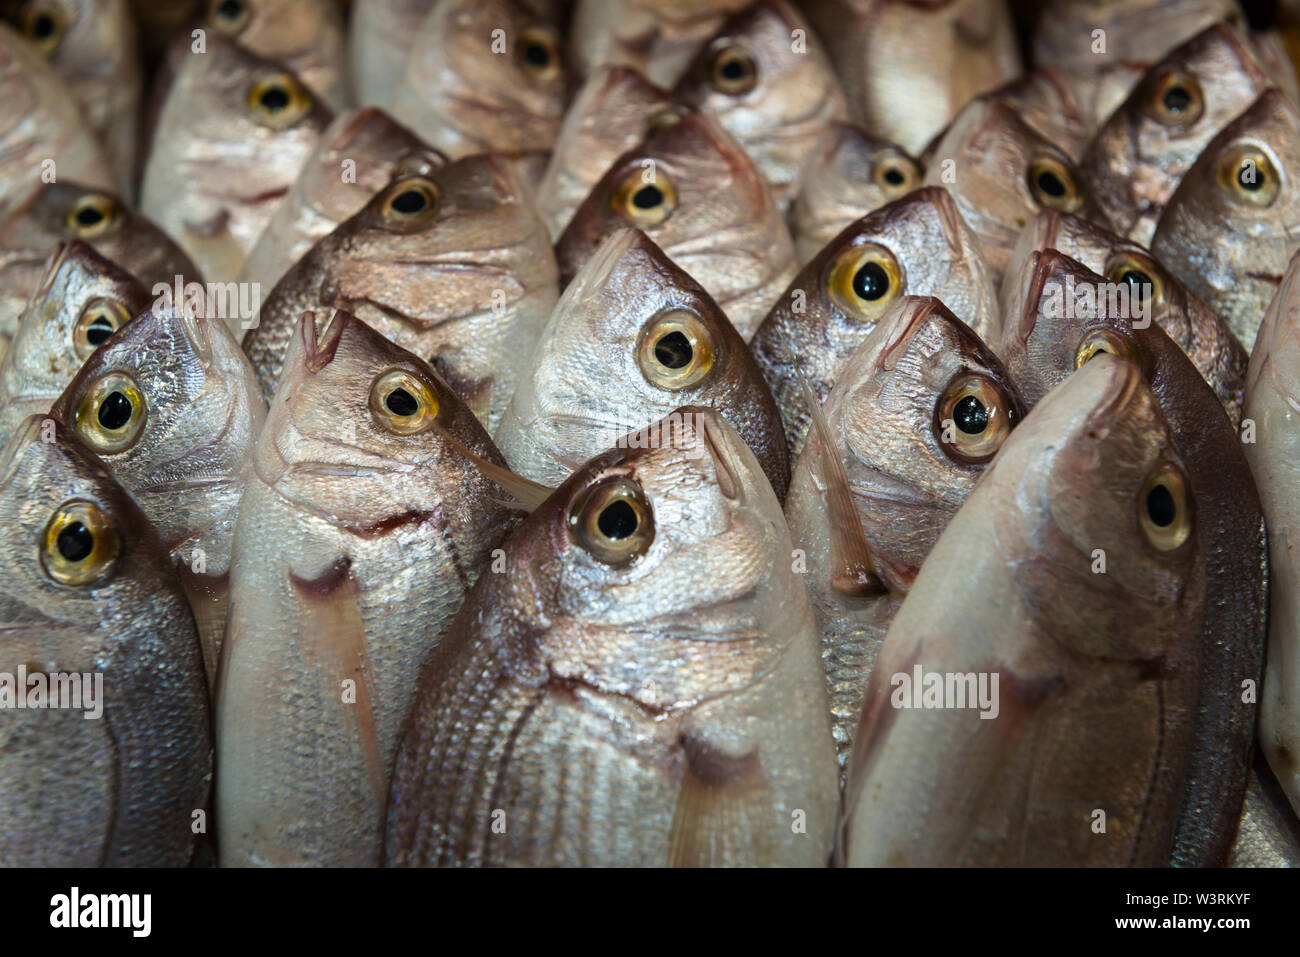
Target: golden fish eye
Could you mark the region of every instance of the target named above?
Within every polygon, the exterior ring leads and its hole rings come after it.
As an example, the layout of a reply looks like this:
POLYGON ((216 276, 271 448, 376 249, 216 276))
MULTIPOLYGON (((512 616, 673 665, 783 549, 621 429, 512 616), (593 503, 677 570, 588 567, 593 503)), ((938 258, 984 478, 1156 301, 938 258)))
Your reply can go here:
POLYGON ((1075 369, 1080 368, 1098 353, 1107 353, 1137 363, 1138 357, 1133 341, 1108 329, 1093 329, 1085 334, 1076 349, 1075 360, 1075 369))
POLYGON ((989 377, 976 373, 965 373, 955 377, 941 395, 936 407, 936 424, 941 445, 946 453, 957 461, 969 464, 984 462, 993 457, 1014 426, 1015 413, 1003 388, 989 377))
POLYGON ((1190 536, 1194 526, 1193 500, 1184 475, 1176 466, 1166 462, 1156 466, 1146 478, 1138 502, 1139 523, 1146 538, 1154 547, 1162 551, 1171 551, 1183 545, 1190 536))
POLYGON ((1068 164, 1051 155, 1040 155, 1032 160, 1028 167, 1027 184, 1033 198, 1040 206, 1070 212, 1077 210, 1083 203, 1083 196, 1074 173, 1068 164))
POLYGON ((147 415, 145 399, 139 387, 131 377, 122 372, 110 372, 94 381, 84 394, 76 410, 75 423, 80 436, 98 453, 114 453, 130 448, 138 439, 147 415))
POLYGON ((380 201, 381 214, 385 222, 393 226, 405 229, 413 229, 423 226, 437 214, 439 207, 439 194, 436 185, 431 181, 422 177, 412 177, 401 180, 389 187, 380 201))
POLYGON ((872 180, 889 198, 896 198, 914 190, 920 184, 921 174, 916 163, 908 157, 894 151, 890 150, 882 153, 873 163, 872 172, 872 180))
POLYGON ((73 341, 75 354, 84 361, 96 348, 130 320, 130 316, 125 306, 116 300, 104 298, 97 298, 88 302, 83 308, 73 331, 73 341))
POLYGON ((1189 127, 1200 118, 1204 109, 1204 97, 1200 84, 1194 76, 1183 71, 1171 71, 1155 78, 1149 85, 1143 105, 1148 116, 1165 126, 1176 127, 1189 127))
POLYGON ((257 122, 274 129, 282 130, 292 127, 306 116, 312 108, 312 97, 291 74, 277 73, 262 79, 251 88, 248 95, 248 104, 257 122))
POLYGON ((547 81, 558 77, 562 68, 562 60, 559 49, 559 44, 555 33, 549 29, 538 26, 523 28, 516 46, 518 60, 523 70, 538 80, 547 81))
POLYGON ((715 364, 717 345, 711 333, 695 314, 680 310, 673 310, 649 320, 641 333, 637 351, 637 358, 642 374, 653 386, 675 391, 694 386, 707 376, 715 364))
POLYGON ((22 16, 22 32, 29 42, 42 54, 49 55, 57 49, 66 31, 68 24, 65 12, 57 3, 43 2, 30 3, 22 16))
POLYGON ((850 317, 861 321, 874 322, 882 316, 892 302, 901 295, 905 284, 902 268, 895 256, 882 246, 865 245, 848 248, 838 256, 830 270, 829 279, 829 291, 833 299, 850 317))
POLYGON ((1241 205, 1267 207, 1275 201, 1280 190, 1281 182, 1277 168, 1267 153, 1261 149, 1249 144, 1241 144, 1227 151, 1220 161, 1218 169, 1218 181, 1221 189, 1226 192, 1231 200, 1241 205))
POLYGON ((676 208, 677 194, 670 178, 661 171, 638 168, 628 176, 616 192, 612 204, 614 211, 630 224, 642 228, 657 225, 665 221, 676 208))
POLYGON ((248 24, 252 15, 252 8, 246 3, 241 0, 215 0, 210 6, 209 18, 214 27, 226 35, 235 35, 242 31, 248 24))
POLYGON ((754 89, 758 80, 758 70, 755 60, 740 44, 727 43, 718 47, 713 53, 708 64, 708 79, 713 88, 718 92, 730 95, 742 95, 754 89))
POLYGON ((89 193, 80 196, 69 211, 65 219, 65 227, 71 236, 84 240, 92 240, 104 235, 117 226, 121 219, 121 206, 115 198, 105 194, 89 193))
POLYGON ((624 565, 644 554, 653 542, 655 531, 653 512, 640 487, 627 479, 619 478, 594 485, 579 497, 570 509, 568 525, 577 543, 597 560, 609 565, 624 565))
POLYGON ((440 408, 440 403, 432 387, 414 374, 404 370, 394 369, 383 373, 374 380, 369 394, 369 407, 375 421, 385 430, 400 435, 411 435, 425 431, 433 425, 440 408))
POLYGON ((41 545, 41 564, 48 577, 60 584, 75 586, 89 584, 107 575, 117 562, 121 549, 120 537, 112 520, 99 506, 87 501, 68 501, 56 510, 45 527, 41 545))
POLYGON ((1104 270, 1105 278, 1114 283, 1128 283, 1136 302, 1142 302, 1144 297, 1149 295, 1149 302, 1153 308, 1163 307, 1168 297, 1168 286, 1164 270, 1149 257, 1136 252, 1126 251, 1115 254, 1107 263, 1104 270))

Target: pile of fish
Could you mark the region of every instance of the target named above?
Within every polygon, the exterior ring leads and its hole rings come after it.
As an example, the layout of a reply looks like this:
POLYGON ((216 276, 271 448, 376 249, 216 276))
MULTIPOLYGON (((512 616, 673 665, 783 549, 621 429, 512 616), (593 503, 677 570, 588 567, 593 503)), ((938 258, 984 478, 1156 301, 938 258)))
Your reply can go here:
POLYGON ((1300 51, 1300 8, 1251 21, 1233 0, 803 0, 190 0, 11 0, 0 9, 0 865, 445 866, 1300 866, 1300 82, 1287 50, 1300 51))

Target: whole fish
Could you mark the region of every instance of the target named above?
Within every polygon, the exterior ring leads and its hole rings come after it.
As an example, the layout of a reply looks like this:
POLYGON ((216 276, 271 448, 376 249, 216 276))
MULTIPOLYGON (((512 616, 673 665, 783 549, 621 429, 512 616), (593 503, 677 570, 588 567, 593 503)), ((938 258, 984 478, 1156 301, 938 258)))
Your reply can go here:
POLYGON ((1097 133, 1079 164, 1086 188, 1118 232, 1142 244, 1149 245, 1159 216, 1181 179, 1217 132, 1252 104, 1258 95, 1273 85, 1244 40, 1224 22, 1208 28, 1174 50, 1153 67, 1097 133))
POLYGON ((131 17, 128 0, 4 0, 0 12, 45 57, 64 80, 112 166, 119 189, 129 192, 132 186, 142 87, 142 76, 134 22, 131 17))
POLYGON ((394 67, 405 62, 420 25, 427 16, 435 0, 368 0, 352 4, 347 33, 349 75, 355 102, 361 106, 388 104, 394 83, 398 78, 398 70, 394 67))
POLYGON ((1002 101, 975 101, 965 107, 930 153, 924 182, 928 185, 947 185, 964 217, 979 238, 984 257, 997 276, 1002 277, 1021 231, 1040 210, 1051 209, 1073 212, 1107 226, 1105 218, 1086 192, 1080 174, 1066 153, 1029 125, 1002 101))
POLYGON ((135 277, 79 241, 57 244, 20 320, 15 338, 0 360, 0 447, 29 415, 46 413, 96 348, 150 305, 148 292, 135 277))
POLYGON ((148 309, 102 344, 88 359, 50 409, 50 414, 98 454, 115 478, 135 498, 171 556, 195 613, 208 682, 214 681, 226 615, 231 546, 239 503, 251 465, 252 449, 266 416, 266 406, 247 357, 223 321, 157 307, 148 309))
POLYGON ((749 6, 754 0, 576 0, 568 34, 570 55, 577 75, 587 77, 603 65, 632 67, 658 86, 670 86, 678 80, 696 53, 722 25, 728 16, 749 6))
POLYGON ((1170 427, 1195 500, 1206 547, 1206 573, 1213 600, 1207 603, 1199 640, 1202 644, 1194 742, 1189 764, 1187 791, 1179 822, 1173 860, 1180 865, 1222 865, 1229 852, 1251 763, 1255 698, 1243 692, 1243 681, 1258 689, 1263 662, 1268 585, 1268 556, 1259 496, 1238 435, 1219 401, 1181 349, 1155 324, 1142 328, 1100 292, 1106 280, 1055 250, 1039 253, 1025 279, 1029 289, 1019 297, 1026 305, 1021 316, 1007 316, 998 353, 1030 406, 1100 351, 1125 357, 1140 365, 1170 427), (1064 300, 1072 295, 1075 305, 1065 309, 1064 300))
POLYGON ((1026 229, 1015 247, 1001 288, 1002 316, 1019 317, 1026 307, 1020 297, 1029 287, 1024 274, 1033 268, 1032 254, 1053 248, 1116 284, 1129 284, 1129 300, 1134 310, 1149 306, 1149 316, 1133 318, 1135 322, 1154 321, 1186 354, 1218 397, 1234 427, 1240 422, 1248 355, 1221 318, 1139 245, 1080 217, 1055 211, 1040 213, 1026 229))
POLYGON ((1186 467, 1158 404, 1136 364, 1105 355, 1083 367, 1045 397, 1014 430, 931 552, 880 647, 850 765, 839 857, 851 866, 1156 866, 1169 862, 1193 737, 1201 613, 1213 600, 1204 572, 1208 546, 1201 523, 1208 505, 1189 491, 1186 467), (1096 573, 1097 549, 1106 554, 1107 572, 1096 573))
POLYGON ((74 96, 49 62, 7 24, 0 23, 0 220, 54 178, 74 180, 91 187, 112 190, 115 180, 100 143, 88 128, 74 96))
POLYGON ((279 376, 285 352, 304 311, 316 310, 324 317, 333 306, 348 309, 388 338, 430 362, 492 432, 514 391, 540 330, 557 299, 556 268, 546 228, 508 163, 492 154, 465 158, 425 173, 400 173, 372 201, 323 239, 286 274, 263 303, 257 323, 243 341, 268 399, 279 376))
POLYGON ((806 0, 801 8, 823 42, 842 83, 853 121, 917 155, 969 100, 1014 78, 1021 68, 1013 25, 1005 0, 935 0, 921 4, 906 0, 806 0))
POLYGON ((537 190, 538 205, 553 236, 558 238, 578 207, 616 159, 643 139, 654 116, 668 104, 668 92, 648 81, 633 66, 603 65, 596 68, 578 91, 566 112, 547 166, 537 190))
POLYGON ((236 279, 247 255, 294 182, 332 116, 299 79, 274 63, 257 57, 214 32, 207 33, 205 53, 186 48, 160 111, 141 188, 140 209, 172 236, 201 269, 208 282, 225 283, 236 279))
POLYGON ((59 242, 81 241, 140 280, 145 288, 157 293, 159 284, 174 288, 176 275, 187 281, 202 282, 202 275, 180 248, 156 225, 129 206, 120 196, 76 183, 61 181, 44 186, 0 224, 0 334, 11 334, 32 292, 36 289, 52 248, 59 242))
POLYGON ((32 415, 0 454, 0 562, 6 571, 0 584, 0 672, 17 677, 25 666, 28 684, 16 689, 31 702, 34 675, 44 674, 54 696, 56 679, 68 694, 68 680, 83 675, 81 706, 15 710, 12 685, 0 717, 0 859, 7 867, 186 866, 194 848, 193 813, 204 807, 210 786, 212 763, 208 698, 192 616, 161 544, 144 515, 90 452, 51 419, 32 415))
POLYGON ((676 101, 711 117, 736 138, 758 166, 782 209, 788 208, 799 191, 803 172, 828 124, 848 119, 845 96, 821 44, 797 11, 784 0, 761 0, 729 18, 695 57, 672 92, 676 101))
POLYGON ((803 583, 791 569, 791 542, 776 498, 749 446, 717 411, 686 407, 583 466, 533 511, 503 545, 505 573, 482 575, 424 673, 396 760, 388 814, 386 855, 389 865, 824 866, 830 851, 837 795, 835 766, 817 640, 803 583))
POLYGON ((1246 789, 1241 823, 1228 862, 1230 867, 1281 867, 1300 868, 1300 822, 1282 790, 1262 759, 1257 759, 1246 789))
POLYGON ((934 297, 905 297, 875 327, 844 365, 823 409, 827 444, 819 427, 805 446, 794 472, 785 510, 793 541, 804 553, 807 584, 819 630, 831 704, 832 725, 842 770, 848 759, 878 646, 931 548, 1024 412, 1022 400, 999 360, 983 341, 934 297))
POLYGON ((360 211, 400 170, 434 169, 445 164, 447 159, 378 107, 368 107, 339 113, 325 130, 294 182, 245 261, 240 280, 257 283, 261 291, 268 294, 283 275, 317 243, 342 222, 360 211))
POLYGON ((1300 206, 1300 187, 1295 178, 1300 169, 1300 110, 1275 87, 1261 94, 1254 104, 1217 134, 1185 176, 1164 209, 1150 247, 1154 255, 1223 318, 1246 348, 1251 349, 1261 320, 1300 241, 1294 226, 1300 206))
POLYGON ((713 409, 729 421, 754 452, 778 497, 783 500, 789 480, 789 465, 780 414, 746 344, 704 289, 671 261, 639 230, 623 229, 608 237, 569 285, 544 328, 494 439, 513 470, 527 478, 551 486, 558 485, 581 463, 685 404, 713 409))
POLYGON ((557 30, 517 0, 444 0, 435 4, 417 29, 410 51, 390 96, 389 107, 394 116, 452 159, 489 151, 512 153, 552 147, 560 128, 566 100, 567 73, 557 30))
POLYGON ((792 357, 818 400, 824 403, 844 361, 857 350, 884 315, 904 296, 935 296, 985 341, 996 341, 1000 323, 993 276, 979 251, 977 238, 963 219, 948 191, 942 188, 922 188, 875 211, 844 230, 799 273, 753 337, 751 348, 780 409, 792 457, 800 453, 809 423, 809 414, 792 357))
POLYGON ((688 111, 661 115, 644 140, 614 162, 574 214, 555 247, 562 285, 567 284, 607 237, 627 225, 642 229, 676 264, 697 280, 722 308, 746 341, 798 270, 797 258, 779 207, 756 166, 736 140, 711 119, 688 111))
POLYGON ((828 243, 855 221, 891 201, 902 197, 920 186, 922 171, 918 162, 895 144, 875 137, 856 125, 832 122, 820 138, 804 170, 802 186, 791 212, 791 231, 800 263, 805 265, 828 243))
POLYGON ((231 575, 231 609, 218 686, 217 729, 219 776, 216 791, 222 865, 371 865, 379 863, 388 781, 401 721, 414 701, 420 669, 511 521, 495 487, 471 466, 462 449, 500 466, 503 462, 472 413, 421 359, 399 348, 346 312, 338 311, 318 338, 312 316, 304 316, 286 361, 285 376, 254 451, 254 468, 240 506, 231 575))

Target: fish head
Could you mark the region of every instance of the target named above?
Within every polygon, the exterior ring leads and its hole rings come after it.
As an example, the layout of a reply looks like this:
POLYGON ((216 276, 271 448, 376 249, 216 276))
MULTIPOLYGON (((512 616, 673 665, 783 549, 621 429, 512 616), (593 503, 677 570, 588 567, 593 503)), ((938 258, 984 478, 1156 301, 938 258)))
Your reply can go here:
POLYGON ((804 190, 812 190, 827 197, 851 197, 851 203, 864 215, 915 190, 921 185, 922 171, 918 162, 898 145, 876 136, 853 124, 836 122, 830 124, 820 138, 804 172, 804 190))

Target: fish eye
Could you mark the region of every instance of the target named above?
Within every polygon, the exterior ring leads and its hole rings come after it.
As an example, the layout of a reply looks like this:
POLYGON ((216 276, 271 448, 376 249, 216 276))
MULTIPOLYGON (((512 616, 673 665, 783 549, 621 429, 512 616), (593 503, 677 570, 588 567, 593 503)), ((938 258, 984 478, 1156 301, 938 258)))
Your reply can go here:
POLYGON ((118 201, 113 196, 97 193, 87 193, 78 198, 65 217, 65 227, 72 237, 84 240, 92 240, 104 235, 114 228, 120 223, 122 210, 118 201))
POLYGON ((535 26, 522 29, 516 48, 519 63, 524 71, 540 81, 555 79, 561 72, 562 64, 558 41, 554 32, 546 28, 535 26))
POLYGON ((653 542, 655 531, 653 512, 640 487, 624 477, 597 483, 581 495, 570 509, 568 520, 570 531, 579 545, 600 562, 611 565, 624 565, 644 554, 653 542))
POLYGON ((902 294, 905 284, 901 265, 893 254, 883 247, 871 245, 848 248, 837 257, 829 272, 829 291, 833 299, 850 317, 861 321, 874 322, 882 316, 892 301, 902 294))
POLYGON ((138 439, 147 415, 146 401, 136 381, 123 372, 110 372, 95 380, 85 392, 76 410, 75 423, 78 433, 98 454, 113 453, 129 449, 138 439))
POLYGON ((311 111, 312 97, 295 78, 287 73, 278 73, 265 78, 253 85, 248 94, 248 104, 256 120, 263 125, 278 130, 288 129, 300 121, 311 111))
POLYGON ((405 370, 393 369, 380 374, 372 384, 369 397, 369 408, 376 423, 385 430, 400 435, 411 435, 426 431, 434 424, 439 412, 440 404, 433 387, 414 374, 405 370))
POLYGON ((1093 329, 1085 334, 1076 348, 1074 368, 1078 369, 1099 353, 1106 353, 1136 363, 1138 362, 1138 357, 1133 341, 1108 329, 1093 329))
POLYGON ((1076 211, 1083 203, 1083 195, 1073 172, 1068 164, 1053 156, 1041 155, 1032 160, 1028 167, 1027 182, 1032 197, 1040 206, 1070 212, 1076 211))
POLYGON ((758 72, 755 60, 740 44, 729 42, 718 47, 713 53, 708 63, 708 78, 711 85, 718 92, 730 95, 740 95, 750 92, 757 84, 758 72))
POLYGON ((252 14, 252 9, 250 5, 242 0, 215 0, 210 6, 209 18, 213 25, 221 32, 227 35, 233 35, 242 31, 250 21, 252 14))
POLYGON ((650 173, 638 166, 626 179, 616 192, 612 203, 614 211, 630 224, 641 228, 657 225, 665 221, 676 208, 677 195, 671 179, 659 170, 650 173))
POLYGON ((1275 201, 1280 190, 1281 181, 1276 165, 1264 150, 1249 144, 1242 144, 1229 149, 1220 160, 1218 170, 1218 182, 1221 189, 1237 204, 1258 207, 1267 207, 1275 201))
POLYGON ((47 576, 59 584, 75 586, 89 584, 106 576, 116 564, 121 550, 121 541, 114 522, 99 506, 87 501, 68 501, 55 510, 44 530, 41 543, 41 564, 47 576))
POLYGON ((955 377, 941 395, 936 406, 936 429, 941 446, 948 455, 956 461, 967 464, 981 463, 991 459, 1005 440, 1014 425, 1015 414, 1005 390, 990 377, 978 373, 965 373, 955 377))
POLYGON ((718 346, 712 334, 694 314, 681 310, 673 310, 650 319, 641 333, 637 351, 638 364, 644 377, 654 386, 674 391, 688 388, 697 384, 707 376, 714 367, 718 346))
POLYGON ((83 308, 73 331, 74 352, 83 361, 101 344, 115 332, 128 322, 131 317, 126 307, 120 301, 104 298, 97 298, 88 302, 83 308))
POLYGON ((1149 295, 1149 303, 1154 309, 1164 305, 1168 296, 1168 286, 1164 271, 1151 258, 1136 252, 1125 251, 1113 255, 1105 265, 1104 274, 1109 281, 1115 283, 1127 283, 1131 288, 1131 294, 1137 302, 1143 302, 1145 296, 1149 295))
POLYGON ((409 177, 396 182, 386 190, 380 202, 381 217, 390 225, 405 229, 413 229, 423 226, 437 214, 439 207, 439 194, 437 186, 431 181, 422 177, 409 177))
POLYGON ((891 150, 883 153, 874 161, 872 169, 872 181, 890 198, 899 197, 915 189, 920 183, 921 175, 918 165, 908 157, 891 150))
POLYGON ((1165 126, 1176 127, 1188 127, 1200 118, 1204 109, 1204 97, 1200 84, 1194 76, 1183 71, 1170 71, 1155 78, 1148 88, 1144 102, 1144 109, 1148 116, 1165 126))
POLYGON ((1148 475, 1143 484, 1138 503, 1139 524, 1147 540, 1158 550, 1169 551, 1179 548, 1190 537, 1194 524, 1194 513, 1192 497, 1185 477, 1180 469, 1167 461, 1156 466, 1148 475))
POLYGON ((23 15, 21 26, 24 36, 38 51, 45 55, 53 53, 61 42, 68 26, 67 18, 62 8, 56 3, 39 1, 28 5, 23 15))

